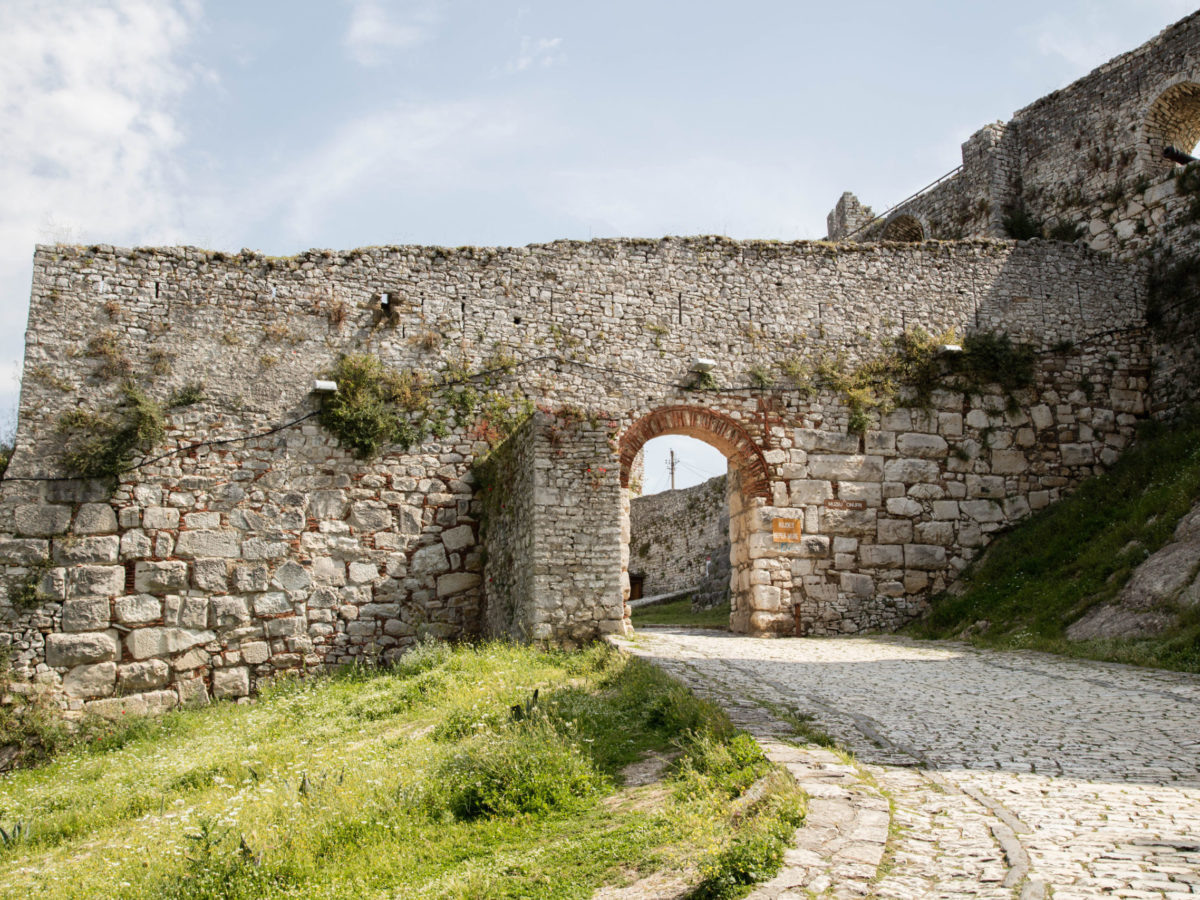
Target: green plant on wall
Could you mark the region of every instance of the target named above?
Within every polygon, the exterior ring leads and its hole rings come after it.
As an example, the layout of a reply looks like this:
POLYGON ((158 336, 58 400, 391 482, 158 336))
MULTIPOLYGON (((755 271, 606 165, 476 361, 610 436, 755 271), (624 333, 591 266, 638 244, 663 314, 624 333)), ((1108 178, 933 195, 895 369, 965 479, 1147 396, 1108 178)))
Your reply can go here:
POLYGON ((121 389, 121 400, 111 413, 105 414, 76 410, 66 413, 59 419, 57 429, 64 442, 62 458, 65 468, 75 476, 86 478, 115 478, 133 466, 135 455, 147 453, 164 435, 163 415, 160 405, 135 386, 128 383, 121 389))

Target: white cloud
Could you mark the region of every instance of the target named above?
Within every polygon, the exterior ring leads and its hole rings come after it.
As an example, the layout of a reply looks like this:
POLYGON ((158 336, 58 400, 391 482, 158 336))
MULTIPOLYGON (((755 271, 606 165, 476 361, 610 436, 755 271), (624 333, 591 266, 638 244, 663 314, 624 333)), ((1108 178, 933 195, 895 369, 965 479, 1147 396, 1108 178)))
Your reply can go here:
POLYGON ((521 39, 518 55, 506 64, 505 70, 511 74, 534 68, 546 68, 566 60, 561 48, 562 42, 561 37, 547 38, 534 38, 525 35, 521 39))
POLYGON ((441 103, 405 104, 357 118, 347 123, 245 198, 248 216, 276 215, 285 222, 293 238, 308 241, 329 212, 345 200, 386 191, 433 191, 492 184, 496 175, 489 161, 492 156, 520 143, 533 131, 524 112, 512 105, 498 102, 450 101, 441 103))
POLYGON ((0 342, 0 397, 9 397, 16 386, 7 378, 11 364, 21 353, 17 323, 24 320, 28 300, 31 252, 37 240, 159 241, 169 236, 175 216, 175 180, 170 156, 182 139, 175 111, 194 74, 179 62, 178 53, 189 37, 198 13, 190 0, 112 0, 106 3, 81 4, 64 0, 8 0, 0 8, 0 124, 5 146, 0 156, 0 180, 4 193, 0 211, 0 310, 9 326, 0 342))
POLYGON ((399 9, 389 7, 378 0, 350 0, 352 8, 349 23, 342 41, 352 57, 361 65, 374 66, 386 62, 392 53, 410 49, 431 39, 441 19, 441 4, 434 2, 402 2, 399 9))

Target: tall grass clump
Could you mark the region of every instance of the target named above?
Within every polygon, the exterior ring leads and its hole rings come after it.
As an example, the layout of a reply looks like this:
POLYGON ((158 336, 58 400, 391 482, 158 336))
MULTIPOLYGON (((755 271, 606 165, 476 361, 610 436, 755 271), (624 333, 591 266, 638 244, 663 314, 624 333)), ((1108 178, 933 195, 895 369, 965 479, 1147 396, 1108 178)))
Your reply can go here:
POLYGON ((934 596, 928 616, 909 627, 912 633, 926 637, 954 637, 968 633, 977 644, 1002 647, 1025 647, 1187 671, 1200 671, 1200 610, 1181 611, 1176 628, 1150 638, 1067 642, 1064 630, 1097 604, 1115 599, 1140 563, 1171 540, 1177 522, 1200 498, 1200 418, 1194 416, 1170 425, 1146 423, 1134 445, 1106 473, 1083 482, 1075 492, 1002 534, 965 573, 961 591, 934 596))

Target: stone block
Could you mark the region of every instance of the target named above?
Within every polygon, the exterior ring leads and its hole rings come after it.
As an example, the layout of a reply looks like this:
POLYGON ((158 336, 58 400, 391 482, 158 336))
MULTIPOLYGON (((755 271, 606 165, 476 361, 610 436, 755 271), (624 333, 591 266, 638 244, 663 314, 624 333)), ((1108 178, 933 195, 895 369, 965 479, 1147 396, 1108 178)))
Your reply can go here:
POLYGON ((479 575, 472 573, 452 573, 441 576, 437 579, 437 594, 439 598, 454 595, 478 586, 481 580, 479 575))
POLYGON ((1030 408, 1030 417, 1034 428, 1040 431, 1047 429, 1053 426, 1054 422, 1053 412, 1049 406, 1044 404, 1040 404, 1030 408))
POLYGON ((72 530, 78 534, 115 534, 118 529, 117 515, 108 503, 86 503, 81 505, 75 518, 75 522, 72 530))
POLYGON ((922 504, 912 499, 905 497, 890 498, 886 502, 886 509, 888 514, 893 516, 908 517, 913 517, 921 515, 923 511, 922 504))
POLYGON ((283 618, 270 619, 264 622, 264 632, 267 637, 285 637, 303 634, 306 627, 304 620, 294 616, 283 618))
POLYGON ((997 475, 1018 474, 1026 470, 1028 465, 1024 452, 1017 450, 1006 450, 996 449, 991 451, 991 464, 992 472, 997 475))
POLYGON ((117 674, 116 662, 108 661, 99 663, 73 667, 63 678, 62 687, 65 694, 69 697, 81 699, 91 699, 111 696, 115 690, 117 674))
POLYGON ((26 504, 17 506, 14 512, 14 522, 17 536, 51 536, 66 533, 71 521, 71 508, 67 506, 46 504, 26 504))
POLYGON ((916 570, 938 570, 944 568, 947 563, 947 557, 946 548, 938 545, 910 544, 904 546, 905 568, 916 570))
POLYGON ((115 597, 125 593, 125 569, 120 566, 106 566, 82 565, 69 569, 67 577, 67 592, 69 597, 115 597))
POLYGON ((59 633, 49 634, 46 638, 46 664, 54 668, 75 666, 116 660, 120 654, 116 635, 112 632, 90 632, 77 634, 59 633))
POLYGON ((77 632, 100 631, 107 629, 111 624, 111 612, 109 599, 93 598, 91 599, 69 599, 64 602, 62 610, 62 630, 68 632, 77 632))
POLYGON ((829 556, 831 540, 829 536, 811 534, 804 535, 796 547, 796 555, 800 558, 825 558, 829 556))
POLYGON ((428 575, 436 575, 448 571, 449 567, 448 559, 443 545, 439 543, 421 548, 414 553, 411 560, 410 569, 411 574, 418 577, 428 575))
POLYGON ((116 535, 64 537, 54 541, 54 561, 64 565, 95 563, 115 563, 119 560, 120 538, 116 535))
POLYGON ((155 596, 144 595, 124 596, 116 599, 114 606, 117 621, 124 625, 140 625, 154 622, 162 617, 162 601, 155 596))
POLYGON ((49 554, 50 542, 42 539, 13 539, 11 540, 0 540, 0 565, 11 565, 22 566, 46 560, 49 554))
POLYGON ((268 643, 261 641, 242 643, 240 648, 242 660, 249 664, 256 665, 266 663, 270 657, 270 649, 268 643))
POLYGON ((148 557, 152 555, 152 544, 149 537, 141 529, 134 529, 124 533, 121 537, 120 548, 120 555, 123 560, 135 559, 148 557))
POLYGON ((253 600, 254 611, 256 616, 276 616, 294 613, 294 605, 285 592, 271 592, 257 595, 253 600))
POLYGON ((900 568, 903 564, 903 546, 894 545, 863 545, 859 551, 859 556, 862 566, 876 568, 900 568))
POLYGON ((393 523, 393 516, 386 506, 378 501, 361 501, 353 504, 348 520, 350 525, 357 530, 363 532, 371 532, 389 529, 393 523))
POLYGON ((139 593, 161 595, 188 589, 188 563, 181 561, 168 561, 162 562, 140 561, 135 564, 135 590, 139 593))
POLYGON ((948 445, 945 439, 938 435, 917 433, 905 433, 898 436, 896 440, 897 451, 907 457, 926 459, 932 459, 944 457, 948 454, 948 445))
POLYGON ((249 560, 269 560, 281 558, 287 555, 288 547, 286 543, 281 541, 269 541, 259 538, 253 538, 243 541, 241 548, 241 556, 249 560))
POLYGON ((849 535, 872 536, 876 533, 876 522, 877 510, 873 508, 862 510, 843 510, 821 509, 821 533, 833 535, 849 535))
POLYGON ((859 435, 825 431, 816 431, 812 447, 807 448, 821 453, 842 454, 857 454, 859 449, 859 435))
POLYGON ((822 480, 806 480, 802 481, 792 481, 789 485, 789 503, 794 507, 820 503, 833 496, 832 486, 831 482, 822 480))
POLYGON ((186 558, 204 557, 209 558, 236 558, 240 556, 240 548, 239 531, 184 531, 179 534, 174 550, 178 556, 186 558))
POLYGON ((941 474, 938 464, 929 460, 909 458, 897 458, 888 461, 884 466, 883 475, 884 480, 891 482, 900 482, 906 484, 936 482, 940 480, 941 474))
POLYGON ((921 543, 948 546, 953 543, 955 531, 952 522, 922 522, 915 525, 915 540, 921 543))
POLYGON ((305 590, 311 586, 312 580, 309 574, 304 567, 293 561, 289 561, 282 564, 276 571, 272 581, 272 585, 282 590, 291 592, 305 590))
POLYGON ((235 567, 233 575, 234 589, 239 592, 258 592, 267 590, 270 583, 270 570, 264 562, 253 565, 246 565, 235 567))
POLYGON ((210 607, 211 613, 211 624, 217 628, 224 628, 235 627, 246 624, 250 621, 249 605, 245 598, 234 596, 221 596, 212 598, 210 607))
POLYGON ((155 659, 126 663, 117 670, 117 689, 124 694, 141 692, 165 686, 170 679, 170 668, 165 661, 155 659))
POLYGON ((959 507, 962 513, 975 521, 980 523, 1001 522, 1005 518, 1001 505, 995 501, 982 499, 980 500, 969 500, 959 501, 959 507))
POLYGON ((474 532, 470 525, 462 525, 443 532, 442 541, 447 551, 454 552, 462 550, 475 544, 474 532))
POLYGON ((902 544, 912 542, 913 524, 909 519, 878 519, 877 524, 877 539, 880 544, 902 544))
POLYGON ((196 559, 192 565, 192 584, 196 589, 210 593, 222 593, 228 589, 228 563, 223 559, 196 559))
POLYGON ((142 526, 146 531, 169 530, 177 530, 180 523, 180 513, 178 509, 170 507, 149 507, 142 511, 142 526))
POLYGON ((931 502, 932 515, 933 519, 941 521, 952 521, 958 519, 960 514, 960 502, 953 500, 936 500, 931 502))
POLYGON ((350 582, 356 584, 369 584, 375 581, 379 576, 378 566, 374 563, 366 562, 351 562, 348 567, 349 577, 350 582))
POLYGON ((132 630, 126 638, 126 646, 133 658, 138 660, 152 658, 159 658, 185 652, 193 647, 214 641, 217 637, 210 631, 195 631, 174 627, 146 627, 132 630))
POLYGON ((1060 449, 1063 466, 1095 465, 1095 460, 1094 448, 1089 444, 1074 444, 1066 443, 1061 445, 1060 449))
POLYGON ((861 598, 868 598, 873 596, 875 591, 874 579, 867 575, 847 572, 842 572, 840 576, 840 590, 850 596, 861 598))
POLYGON ((185 596, 167 596, 164 602, 164 624, 193 629, 204 629, 208 627, 209 611, 209 601, 207 597, 185 596))
POLYGON ((349 501, 344 491, 336 490, 313 491, 308 498, 308 515, 318 519, 332 519, 339 520, 345 518, 349 508, 349 501))
POLYGON ((811 477, 836 481, 881 481, 884 472, 883 457, 862 455, 832 455, 815 453, 809 455, 809 472, 811 477))
POLYGON ((217 669, 212 672, 212 694, 215 699, 225 699, 249 696, 249 670, 243 666, 233 668, 217 669))

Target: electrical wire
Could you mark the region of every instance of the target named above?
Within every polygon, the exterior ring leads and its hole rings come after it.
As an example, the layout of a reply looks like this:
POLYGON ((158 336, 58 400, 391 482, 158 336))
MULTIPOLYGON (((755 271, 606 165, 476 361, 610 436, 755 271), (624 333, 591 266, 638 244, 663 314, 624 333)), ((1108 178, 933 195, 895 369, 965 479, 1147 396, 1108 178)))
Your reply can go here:
MULTIPOLYGON (((703 388, 665 381, 638 372, 571 359, 551 354, 546 354, 519 361, 511 365, 499 366, 459 378, 442 380, 434 383, 434 387, 451 387, 464 384, 474 384, 488 380, 498 375, 513 375, 519 370, 541 363, 547 362, 629 378, 657 386, 700 393, 723 394, 750 392, 762 394, 783 394, 798 391, 800 387, 750 385, 703 388)), ((317 416, 319 412, 315 411, 264 431, 242 436, 202 441, 182 446, 154 457, 142 460, 122 471, 134 471, 175 455, 208 446, 218 446, 265 437, 287 429, 317 416)), ((53 482, 86 480, 76 476, 14 476, 0 475, 0 482, 53 482)), ((1089 336, 1089 340, 1123 332, 1123 328, 1110 330, 1089 336)), ((1052 348, 1037 352, 1037 355, 1052 355, 1058 352, 1052 348)))

